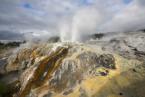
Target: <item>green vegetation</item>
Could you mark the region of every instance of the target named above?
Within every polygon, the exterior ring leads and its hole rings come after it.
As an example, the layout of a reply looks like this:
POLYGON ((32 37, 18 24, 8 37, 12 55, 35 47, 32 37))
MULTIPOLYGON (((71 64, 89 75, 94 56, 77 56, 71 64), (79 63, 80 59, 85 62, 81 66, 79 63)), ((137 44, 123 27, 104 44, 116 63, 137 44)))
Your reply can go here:
POLYGON ((0 95, 2 95, 7 92, 7 88, 5 84, 6 83, 0 82, 0 95))
POLYGON ((17 47, 21 46, 19 45, 26 42, 25 41, 23 42, 14 42, 4 43, 0 42, 0 50, 10 48, 17 47))
POLYGON ((94 39, 100 39, 104 37, 106 35, 102 33, 95 33, 97 34, 93 34, 92 37, 94 39))

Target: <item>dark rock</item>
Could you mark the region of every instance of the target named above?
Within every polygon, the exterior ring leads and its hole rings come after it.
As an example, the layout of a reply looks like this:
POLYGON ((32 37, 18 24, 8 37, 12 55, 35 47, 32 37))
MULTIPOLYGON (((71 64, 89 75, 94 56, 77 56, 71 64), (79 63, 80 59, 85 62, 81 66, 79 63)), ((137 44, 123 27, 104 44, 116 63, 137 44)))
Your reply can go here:
POLYGON ((67 95, 73 92, 73 90, 71 89, 68 90, 63 93, 63 95, 67 95))
POLYGON ((43 96, 44 97, 52 97, 52 94, 54 93, 49 92, 49 93, 43 96))
POLYGON ((98 34, 94 34, 90 37, 93 39, 100 39, 104 37, 104 34, 102 33, 96 33, 98 34))
POLYGON ((0 74, 2 74, 6 73, 5 68, 7 64, 7 59, 5 57, 4 59, 0 59, 0 74))
POLYGON ((98 55, 96 53, 87 51, 88 52, 84 52, 78 55, 77 57, 80 61, 80 63, 84 66, 91 65, 89 64, 94 65, 96 64, 96 65, 99 65, 95 63, 97 63, 97 61, 98 55))
POLYGON ((107 76, 109 72, 108 71, 107 69, 105 72, 100 72, 101 76, 107 76))
POLYGON ((119 93, 120 96, 124 95, 122 94, 124 93, 119 93))
POLYGON ((137 72, 136 69, 133 69, 133 72, 137 72))
POLYGON ((59 42, 60 41, 60 37, 56 36, 52 37, 51 36, 48 40, 48 42, 52 43, 59 42))
POLYGON ((104 55, 100 55, 97 59, 97 63, 102 66, 108 68, 113 69, 117 68, 115 66, 115 57, 114 59, 113 55, 109 54, 102 54, 104 55))
POLYGON ((18 81, 15 81, 15 82, 8 84, 7 84, 4 82, 0 82, 0 96, 5 97, 12 97, 13 94, 17 92, 18 92, 19 88, 20 90, 20 85, 18 81))
POLYGON ((56 89, 58 90, 56 91, 61 91, 65 89, 65 88, 70 89, 68 88, 73 88, 74 84, 75 85, 80 79, 81 81, 82 75, 81 73, 77 67, 77 63, 73 60, 68 60, 64 61, 61 65, 60 68, 58 68, 54 74, 55 75, 51 78, 53 79, 50 79, 50 85, 56 89))

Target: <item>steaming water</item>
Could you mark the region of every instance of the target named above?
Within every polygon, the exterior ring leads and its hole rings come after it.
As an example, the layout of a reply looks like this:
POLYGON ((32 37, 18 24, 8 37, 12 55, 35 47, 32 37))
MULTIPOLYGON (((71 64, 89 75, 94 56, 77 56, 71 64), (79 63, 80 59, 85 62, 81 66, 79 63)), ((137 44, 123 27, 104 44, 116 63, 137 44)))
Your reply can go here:
POLYGON ((76 24, 77 23, 73 23, 73 25, 71 25, 67 23, 63 23, 60 29, 60 35, 61 41, 66 42, 64 41, 73 42, 80 42, 81 41, 81 37, 79 36, 81 36, 79 30, 78 32, 78 28, 76 24))
POLYGON ((99 22, 103 22, 99 19, 102 17, 98 14, 101 14, 93 8, 87 7, 88 8, 83 8, 77 11, 76 12, 71 18, 70 20, 65 20, 60 24, 62 25, 60 29, 61 33, 61 40, 64 41, 78 42, 82 42, 86 39, 86 35, 90 35, 89 34, 96 31, 96 27, 100 25, 97 25, 101 23, 99 22))

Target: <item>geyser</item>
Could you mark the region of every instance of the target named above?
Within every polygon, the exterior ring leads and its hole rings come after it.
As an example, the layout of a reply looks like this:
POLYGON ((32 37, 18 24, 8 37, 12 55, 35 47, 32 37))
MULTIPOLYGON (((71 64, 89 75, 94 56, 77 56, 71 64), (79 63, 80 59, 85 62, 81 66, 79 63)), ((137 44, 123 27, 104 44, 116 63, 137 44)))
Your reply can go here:
POLYGON ((79 42, 84 42, 82 41, 86 40, 86 36, 92 33, 96 33, 95 30, 96 32, 96 28, 102 21, 101 17, 100 12, 99 12, 95 9, 92 7, 88 7, 86 8, 82 8, 76 12, 75 13, 68 21, 66 20, 68 22, 62 23, 61 22, 61 26, 60 30, 61 34, 60 37, 61 35, 61 40, 64 41, 79 42))

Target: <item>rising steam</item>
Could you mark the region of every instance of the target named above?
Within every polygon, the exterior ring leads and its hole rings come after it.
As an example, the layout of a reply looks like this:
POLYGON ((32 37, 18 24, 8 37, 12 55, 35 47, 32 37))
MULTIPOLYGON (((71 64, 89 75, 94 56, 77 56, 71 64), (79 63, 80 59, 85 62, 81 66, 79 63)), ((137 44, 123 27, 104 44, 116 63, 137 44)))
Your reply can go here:
POLYGON ((63 23, 63 25, 61 27, 60 32, 61 32, 60 36, 62 41, 80 42, 84 41, 87 36, 88 35, 92 33, 94 33, 95 30, 98 24, 99 24, 103 21, 102 20, 100 13, 97 11, 96 10, 96 9, 88 7, 89 8, 85 8, 81 9, 75 13, 73 17, 72 16, 71 21, 63 23))

